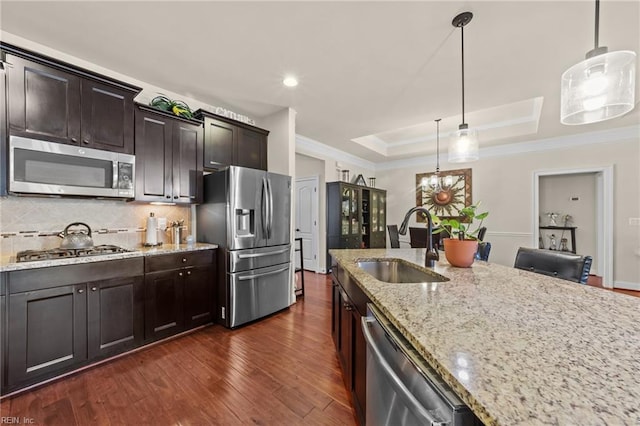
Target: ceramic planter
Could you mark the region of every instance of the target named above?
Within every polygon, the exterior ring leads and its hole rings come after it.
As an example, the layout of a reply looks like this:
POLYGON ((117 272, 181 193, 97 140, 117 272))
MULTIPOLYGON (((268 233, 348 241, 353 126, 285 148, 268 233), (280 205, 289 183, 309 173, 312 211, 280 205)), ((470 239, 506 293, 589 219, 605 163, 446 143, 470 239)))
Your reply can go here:
POLYGON ((469 267, 473 264, 476 253, 478 249, 478 241, 474 240, 462 240, 447 238, 443 239, 444 244, 445 256, 447 260, 452 266, 459 267, 469 267))

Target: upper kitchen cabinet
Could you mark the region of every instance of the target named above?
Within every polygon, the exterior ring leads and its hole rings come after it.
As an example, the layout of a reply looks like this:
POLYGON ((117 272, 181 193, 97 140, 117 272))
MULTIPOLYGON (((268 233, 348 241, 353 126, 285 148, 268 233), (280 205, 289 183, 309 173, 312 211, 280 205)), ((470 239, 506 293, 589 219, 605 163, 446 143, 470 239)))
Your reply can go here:
POLYGON ((183 203, 197 203, 202 201, 203 180, 202 155, 202 123, 194 120, 190 120, 148 107, 139 105, 135 113, 136 169, 136 201, 183 203))
POLYGON ((133 99, 141 89, 136 87, 42 56, 2 43, 2 50, 6 52, 6 69, 9 133, 16 135, 56 142, 131 154, 134 152, 134 104, 133 99))
POLYGON ((252 126, 247 124, 198 109, 195 116, 204 120, 204 145, 203 166, 205 170, 217 170, 231 165, 258 169, 267 170, 267 140, 269 131, 252 126))

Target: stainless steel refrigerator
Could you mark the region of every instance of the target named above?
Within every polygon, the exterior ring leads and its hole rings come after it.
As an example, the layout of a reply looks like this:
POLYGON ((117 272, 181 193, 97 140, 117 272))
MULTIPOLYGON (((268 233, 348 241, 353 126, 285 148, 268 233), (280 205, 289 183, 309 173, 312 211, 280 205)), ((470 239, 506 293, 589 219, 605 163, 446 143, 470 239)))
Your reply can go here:
POLYGON ((282 310, 290 305, 291 251, 290 233, 291 177, 253 169, 232 166, 226 169, 204 176, 204 202, 196 208, 197 241, 219 244, 218 265, 219 291, 217 295, 217 320, 226 326, 232 328, 282 310))

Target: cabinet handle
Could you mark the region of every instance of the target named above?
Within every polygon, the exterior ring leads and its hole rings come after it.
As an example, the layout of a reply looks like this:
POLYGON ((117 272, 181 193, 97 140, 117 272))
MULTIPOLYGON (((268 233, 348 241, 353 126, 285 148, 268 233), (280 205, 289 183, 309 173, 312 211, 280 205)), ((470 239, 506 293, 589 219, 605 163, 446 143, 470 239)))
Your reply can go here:
POLYGON ((97 287, 92 287, 91 290, 95 292, 96 290, 97 292, 97 287))
POLYGON ((83 144, 88 144, 90 143, 88 139, 83 139, 83 144))
POLYGON ((78 293, 83 293, 84 291, 84 289, 80 289, 79 288, 78 293))
POLYGON ((215 161, 210 161, 209 163, 213 165, 217 164, 216 163, 215 161))
POLYGON ((70 142, 77 143, 77 138, 72 137, 70 140, 72 141, 70 142))
POLYGON ((172 197, 175 199, 176 199, 180 198, 177 196, 172 197))
POLYGON ((180 271, 179 276, 182 277, 183 275, 182 271, 181 273, 180 271))
POLYGON ((191 271, 187 271, 187 275, 191 275, 191 271))
POLYGON ((172 197, 170 195, 166 195, 166 199, 170 199, 172 197))
POLYGON ((353 310, 352 306, 348 303, 344 302, 346 303, 343 303, 344 308, 348 311, 352 311, 353 310))
POLYGON ((187 259, 186 258, 182 258, 182 262, 185 263, 187 262, 187 259))

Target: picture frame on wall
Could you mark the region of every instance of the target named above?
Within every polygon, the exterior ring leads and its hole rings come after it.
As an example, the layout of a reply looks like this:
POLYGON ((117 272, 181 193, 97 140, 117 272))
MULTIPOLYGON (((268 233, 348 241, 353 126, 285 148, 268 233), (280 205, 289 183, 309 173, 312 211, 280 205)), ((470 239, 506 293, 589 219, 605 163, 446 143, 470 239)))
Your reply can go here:
MULTIPOLYGON (((454 170, 440 171, 439 175, 442 180, 448 176, 452 178, 452 182, 451 186, 437 193, 428 183, 435 172, 416 174, 416 205, 426 207, 434 215, 440 218, 452 219, 450 218, 461 219, 463 218, 460 211, 464 208, 472 205, 472 168, 454 170)), ((418 214, 417 221, 423 223, 427 221, 423 216, 418 214)))

